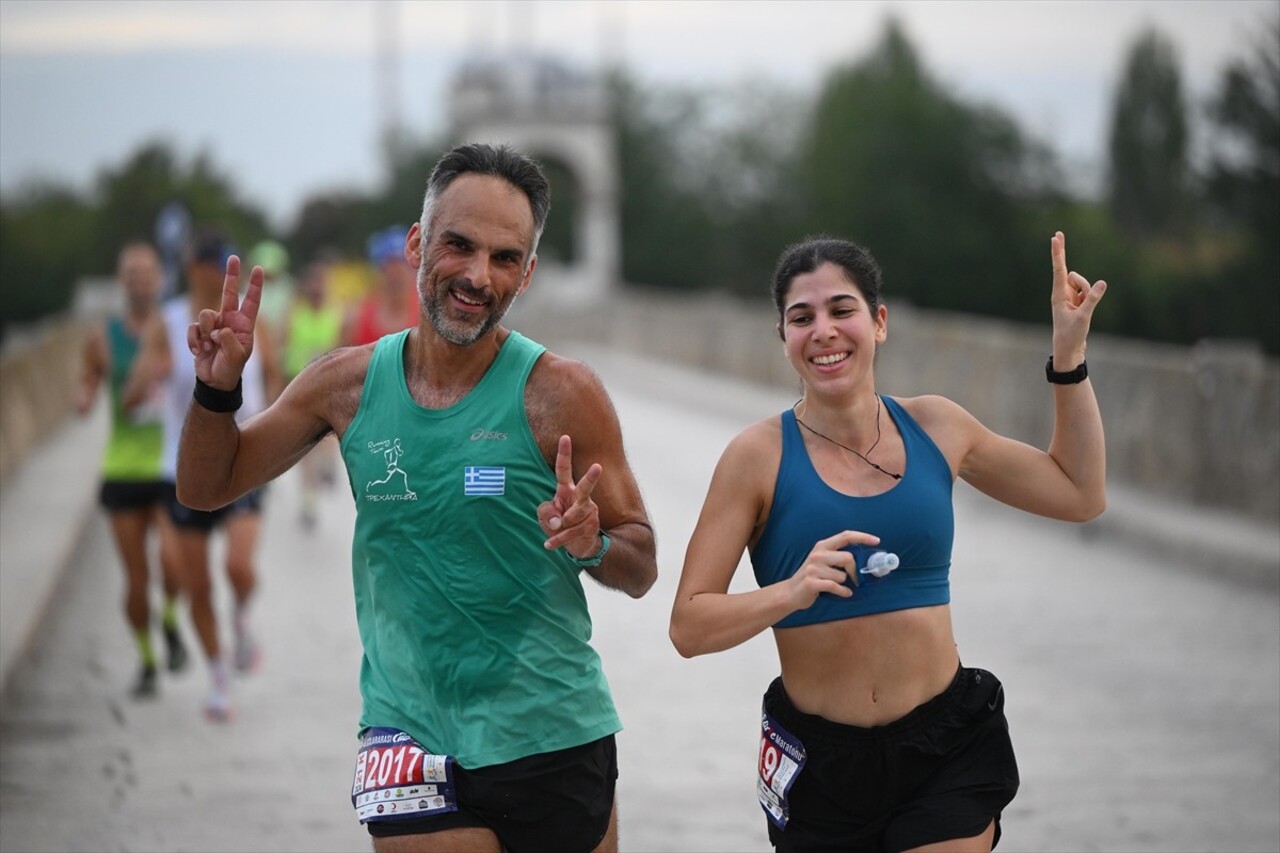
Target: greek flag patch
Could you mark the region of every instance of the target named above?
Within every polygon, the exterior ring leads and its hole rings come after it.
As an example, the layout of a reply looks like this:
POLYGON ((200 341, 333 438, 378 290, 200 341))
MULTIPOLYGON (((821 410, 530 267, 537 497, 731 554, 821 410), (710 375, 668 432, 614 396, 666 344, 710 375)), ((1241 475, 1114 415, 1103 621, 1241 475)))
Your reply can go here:
POLYGON ((464 496, 502 496, 505 492, 505 467, 475 466, 465 466, 464 471, 464 496))

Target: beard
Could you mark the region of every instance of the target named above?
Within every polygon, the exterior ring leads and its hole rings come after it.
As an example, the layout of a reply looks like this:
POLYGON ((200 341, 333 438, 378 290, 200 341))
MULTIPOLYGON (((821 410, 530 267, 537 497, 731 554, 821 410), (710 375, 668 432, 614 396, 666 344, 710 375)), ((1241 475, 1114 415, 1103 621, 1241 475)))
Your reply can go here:
POLYGON ((492 331, 506 314, 515 298, 514 292, 503 301, 496 304, 492 303, 490 294, 473 286, 469 280, 460 278, 449 279, 436 282, 434 289, 428 290, 426 265, 418 270, 417 288, 423 312, 435 331, 443 338, 451 343, 461 346, 471 345, 492 331), (455 290, 470 299, 489 302, 488 312, 473 319, 465 320, 454 319, 448 315, 446 304, 451 290, 455 290))

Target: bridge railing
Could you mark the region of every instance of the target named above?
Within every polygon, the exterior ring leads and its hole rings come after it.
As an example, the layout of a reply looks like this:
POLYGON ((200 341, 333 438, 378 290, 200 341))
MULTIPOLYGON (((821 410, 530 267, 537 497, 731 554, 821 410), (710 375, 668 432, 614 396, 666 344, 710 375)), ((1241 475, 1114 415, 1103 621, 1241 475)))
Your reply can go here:
MULTIPOLYGON (((1273 524, 1280 514, 1280 363, 1250 344, 1210 340, 1189 348, 1094 335, 1089 339, 1088 360, 1106 429, 1109 480, 1164 498, 1239 513, 1273 524)), ((938 392, 954 399, 994 430, 1043 448, 1052 434, 1052 398, 1042 370, 1051 346, 1050 327, 914 309, 910 305, 889 303, 889 336, 877 358, 877 386, 884 393, 905 396, 938 392)), ((771 304, 714 296, 656 293, 630 289, 587 304, 536 298, 536 284, 513 311, 513 324, 548 343, 575 338, 786 388, 800 389, 775 330, 776 318, 771 304)))
POLYGON ((72 413, 75 389, 79 378, 82 352, 90 321, 84 317, 62 316, 48 321, 33 329, 24 330, 7 343, 0 357, 0 487, 29 453, 58 429, 72 413))
MULTIPOLYGON (((1280 514, 1280 362, 1247 345, 1218 341, 1183 347, 1093 335, 1087 356, 1107 431, 1109 479, 1161 497, 1244 514, 1272 523, 1280 514)), ((1048 327, 925 311, 890 303, 889 336, 877 359, 878 389, 897 396, 939 392, 959 401, 991 429, 1045 447, 1052 432, 1051 392, 1041 371, 1051 342, 1048 327)), ((632 288, 586 304, 536 298, 536 286, 514 309, 511 323, 552 345, 558 340, 578 339, 767 384, 798 389, 797 381, 784 357, 771 306, 712 296, 657 294, 632 288)), ((0 483, 35 445, 54 432, 70 413, 84 337, 94 312, 83 311, 48 323, 0 355, 0 483)))

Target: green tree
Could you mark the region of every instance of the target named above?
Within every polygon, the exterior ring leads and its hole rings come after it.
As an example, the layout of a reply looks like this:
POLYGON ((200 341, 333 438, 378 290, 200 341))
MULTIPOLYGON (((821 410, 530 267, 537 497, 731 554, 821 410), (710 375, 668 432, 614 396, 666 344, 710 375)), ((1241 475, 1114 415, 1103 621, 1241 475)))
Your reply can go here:
POLYGON ((930 307, 1024 319, 1044 320, 1045 304, 1028 294, 1028 284, 1045 280, 1048 226, 1043 217, 1043 198, 1050 194, 1057 175, 1049 151, 1026 140, 1013 122, 995 109, 969 106, 953 97, 929 75, 900 26, 890 19, 879 43, 867 58, 829 74, 817 100, 806 139, 802 142, 799 173, 807 208, 808 230, 826 232, 867 245, 883 266, 888 294, 930 307))
POLYGON ((155 141, 144 144, 119 167, 102 170, 93 193, 86 198, 66 187, 43 185, 28 187, 0 202, 0 323, 24 323, 69 308, 77 281, 83 277, 112 275, 120 246, 132 239, 153 239, 156 215, 167 202, 177 199, 185 204, 196 225, 215 226, 226 231, 243 250, 268 233, 264 214, 239 199, 231 182, 219 174, 209 157, 203 154, 184 164, 167 143, 155 141))
POLYGON ((111 272, 119 247, 131 239, 152 239, 156 217, 165 204, 176 199, 186 205, 195 226, 216 227, 228 234, 243 253, 269 233, 265 218, 260 210, 241 201, 231 181, 219 173, 208 154, 202 153, 188 163, 183 163, 171 146, 161 140, 143 144, 121 167, 102 171, 97 181, 96 200, 99 218, 94 234, 92 262, 94 273, 111 272))
POLYGON ((1218 89, 1208 108, 1214 131, 1214 152, 1207 180, 1208 199, 1224 217, 1230 231, 1223 240, 1232 251, 1210 286, 1211 303, 1203 309, 1212 335, 1246 335, 1261 341, 1269 353, 1280 353, 1280 240, 1280 104, 1280 26, 1273 22, 1267 26, 1248 57, 1232 62, 1223 72, 1218 89))
POLYGON ((308 260, 317 258, 325 251, 335 251, 344 256, 362 259, 366 257, 366 241, 375 230, 394 224, 374 217, 369 198, 356 193, 343 191, 310 196, 303 204, 294 225, 286 237, 285 244, 290 254, 292 267, 299 270, 308 260))
POLYGON ((576 243, 575 225, 582 214, 579 197, 582 191, 581 185, 570 167, 554 158, 542 158, 541 163, 551 188, 552 205, 539 247, 539 255, 545 259, 552 259, 565 264, 573 264, 579 255, 579 248, 576 243))
POLYGON ((768 285, 778 254, 785 245, 803 235, 803 198, 796 179, 796 153, 801 131, 812 110, 812 100, 764 79, 752 78, 697 93, 698 113, 696 124, 682 124, 685 140, 679 153, 681 185, 692 191, 710 226, 710 242, 697 248, 706 255, 713 269, 704 285, 768 302, 768 285))
POLYGON ((697 194, 681 181, 679 152, 689 128, 697 128, 700 109, 696 96, 685 92, 646 93, 624 74, 614 74, 609 78, 610 106, 617 138, 621 171, 622 275, 630 283, 670 288, 705 288, 715 275, 714 265, 706 248, 712 241, 713 227, 697 194))
POLYGON ((1130 50, 1113 103, 1109 139, 1109 203, 1116 224, 1133 237, 1149 237, 1183 232, 1187 224, 1189 184, 1188 148, 1189 133, 1176 52, 1172 44, 1153 28, 1140 35, 1130 50))
POLYGON ((396 158, 389 163, 387 177, 381 189, 373 193, 343 190, 314 195, 305 200, 285 238, 295 268, 327 251, 333 251, 351 258, 366 258, 367 239, 374 232, 393 225, 408 227, 419 218, 427 179, 435 163, 444 150, 438 142, 426 142, 416 145, 405 141, 398 150, 396 158))
POLYGON ((28 323, 66 309, 71 304, 76 281, 89 268, 90 244, 97 218, 94 210, 70 189, 50 184, 28 187, 17 202, 6 201, 0 207, 0 303, 0 334, 7 325, 28 323))

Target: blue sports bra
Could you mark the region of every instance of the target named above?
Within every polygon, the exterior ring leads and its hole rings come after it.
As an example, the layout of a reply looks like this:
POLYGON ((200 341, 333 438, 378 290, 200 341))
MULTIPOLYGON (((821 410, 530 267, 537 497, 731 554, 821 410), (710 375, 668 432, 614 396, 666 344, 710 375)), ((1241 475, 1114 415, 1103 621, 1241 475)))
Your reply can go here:
POLYGON ((848 578, 844 584, 855 592, 849 599, 823 592, 808 609, 794 612, 775 624, 775 628, 794 627, 896 610, 950 603, 949 572, 954 534, 952 496, 953 476, 947 461, 932 440, 894 399, 882 396, 883 404, 904 438, 907 465, 903 476, 889 491, 870 497, 847 496, 826 485, 812 465, 792 409, 781 413, 782 451, 772 504, 763 533, 750 554, 758 585, 763 587, 792 577, 818 541, 845 530, 857 530, 880 536, 879 547, 851 546, 860 569, 873 551, 882 550, 898 555, 900 567, 882 578, 862 574, 857 588, 848 578))

